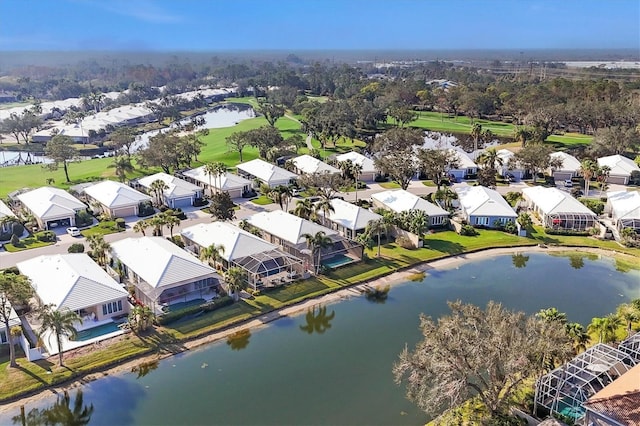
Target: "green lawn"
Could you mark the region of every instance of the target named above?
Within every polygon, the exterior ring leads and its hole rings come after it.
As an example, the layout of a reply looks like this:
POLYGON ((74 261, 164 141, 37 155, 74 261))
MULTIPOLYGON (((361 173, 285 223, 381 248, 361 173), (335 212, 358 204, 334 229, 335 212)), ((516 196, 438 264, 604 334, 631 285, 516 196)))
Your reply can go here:
POLYGON ((401 188, 401 185, 394 181, 390 181, 392 182, 380 182, 379 185, 383 188, 388 189, 392 189, 401 188))
POLYGON ((268 205, 274 203, 274 201, 270 198, 264 195, 262 195, 258 197, 251 200, 251 202, 252 202, 258 205, 268 205))
POLYGON ((20 241, 19 245, 15 246, 10 243, 5 243, 5 249, 9 252, 15 252, 27 250, 35 248, 42 247, 54 244, 53 242, 43 242, 34 237, 28 237, 21 240, 20 241))
POLYGON ((125 231, 118 227, 115 221, 104 221, 97 224, 97 225, 87 229, 81 231, 81 233, 84 237, 88 237, 92 235, 105 235, 125 231))

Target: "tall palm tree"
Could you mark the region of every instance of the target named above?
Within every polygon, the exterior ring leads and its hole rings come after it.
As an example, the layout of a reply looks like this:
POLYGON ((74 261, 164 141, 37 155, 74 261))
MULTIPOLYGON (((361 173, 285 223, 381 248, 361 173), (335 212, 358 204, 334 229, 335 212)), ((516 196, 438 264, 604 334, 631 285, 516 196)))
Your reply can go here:
POLYGON ((118 177, 119 181, 124 183, 126 180, 126 174, 135 171, 131 163, 130 159, 125 156, 115 156, 113 162, 107 167, 115 169, 115 175, 118 177))
POLYGON ((166 216, 162 215, 158 215, 146 220, 149 226, 153 228, 153 236, 162 236, 163 234, 162 229, 164 226, 166 222, 166 216))
POLYGON ((586 159, 581 162, 581 166, 579 172, 583 176, 585 183, 585 187, 584 196, 587 197, 589 193, 589 182, 592 177, 597 174, 598 167, 597 163, 590 159, 586 159))
POLYGON ((63 353, 62 336, 72 337, 76 335, 77 331, 74 324, 79 322, 82 325, 82 318, 75 312, 67 309, 63 310, 56 310, 54 305, 45 305, 39 310, 38 315, 39 320, 41 323, 41 328, 40 333, 49 330, 55 336, 58 349, 59 361, 59 365, 63 367, 63 353))
POLYGON ((482 135, 482 128, 481 124, 477 123, 474 123, 472 127, 470 133, 474 141, 474 155, 477 151, 478 149, 478 143, 482 135))
POLYGON ((213 195, 213 191, 211 183, 211 178, 214 177, 216 192, 221 191, 222 181, 221 177, 226 174, 227 168, 225 163, 219 162, 214 162, 212 163, 207 163, 204 167, 204 173, 208 176, 209 180, 210 195, 213 195))
POLYGON ((18 301, 22 304, 29 305, 29 301, 34 291, 27 276, 6 272, 0 274, 0 320, 1 324, 7 331, 7 340, 9 348, 9 366, 16 369, 18 365, 16 362, 15 347, 12 333, 8 332, 11 328, 10 323, 13 319, 12 310, 10 301, 18 301))
POLYGON ((109 252, 110 248, 110 244, 104 240, 104 236, 99 234, 94 234, 87 237, 87 241, 91 250, 93 256, 100 265, 104 267, 106 264, 107 253, 109 252))
POLYGON ((306 239, 306 243, 309 250, 311 250, 312 254, 315 264, 315 270, 316 274, 318 274, 320 266, 322 251, 322 249, 330 247, 334 244, 330 237, 326 236, 325 232, 319 231, 314 235, 306 233, 301 236, 306 239))
POLYGON ((354 178, 355 184, 355 200, 357 204, 358 198, 358 194, 359 178, 363 170, 363 168, 362 164, 358 163, 354 163, 351 167, 351 172, 354 178))
POLYGON ((311 199, 306 198, 298 201, 294 210, 294 214, 301 218, 309 220, 313 220, 315 216, 315 205, 311 199))
POLYGON ((133 227, 133 231, 142 233, 143 236, 146 236, 146 230, 150 225, 147 220, 139 220, 133 227))
POLYGON ((552 308, 542 309, 535 315, 539 318, 545 321, 550 322, 559 322, 563 324, 567 324, 567 317, 566 313, 560 312, 554 307, 550 307, 552 308))
POLYGON ((514 139, 519 142, 520 142, 523 149, 526 145, 527 141, 531 139, 532 137, 532 133, 527 129, 522 127, 518 127, 515 132, 514 135, 514 139))
POLYGON ((383 218, 377 220, 369 222, 366 233, 367 231, 371 235, 377 235, 377 244, 378 248, 377 257, 381 257, 381 234, 388 234, 391 228, 391 223, 383 218))
POLYGON ((156 206, 159 207, 164 203, 164 191, 170 188, 168 186, 163 180, 157 179, 150 184, 149 189, 153 192, 156 203, 156 206))
POLYGON ((607 343, 615 341, 616 337, 615 333, 618 328, 621 324, 621 320, 616 314, 610 314, 605 317, 599 317, 593 318, 591 322, 588 327, 588 331, 594 333, 598 333, 599 343, 607 343))
POLYGON ((244 278, 245 273, 243 269, 239 267, 231 267, 225 272, 224 276, 225 282, 227 286, 228 291, 233 294, 234 301, 239 301, 240 291, 244 290, 247 286, 247 282, 244 278))
POLYGON ((205 261, 215 266, 222 258, 222 253, 224 253, 225 249, 224 245, 218 244, 213 244, 200 250, 200 260, 205 261))
POLYGON ((568 335, 572 338, 575 355, 577 355, 585 350, 586 350, 586 346, 590 339, 588 335, 581 324, 577 323, 567 323, 565 327, 568 335))
POLYGON ((324 197, 321 200, 315 203, 315 209, 316 213, 322 211, 323 215, 323 219, 322 222, 324 223, 328 222, 329 212, 334 212, 335 210, 332 204, 331 199, 324 197))
POLYGON ((279 185, 272 189, 271 189, 268 196, 278 203, 282 210, 288 210, 288 206, 291 198, 292 198, 293 194, 289 186, 279 185))
POLYGON ((640 311, 631 304, 626 304, 626 303, 618 306, 616 313, 620 320, 626 323, 627 337, 630 337, 633 330, 632 329, 633 322, 640 320, 640 311))
POLYGON ((604 196, 603 195, 604 190, 608 187, 607 182, 608 179, 610 174, 611 169, 610 167, 605 165, 606 166, 598 167, 596 174, 598 182, 599 180, 600 186, 600 197, 604 196))
POLYGON ((170 237, 173 238, 173 231, 174 227, 180 224, 181 220, 176 216, 172 214, 167 212, 162 213, 164 224, 169 230, 170 232, 170 237))
POLYGON ((481 154, 478 158, 478 164, 491 169, 496 170, 504 164, 503 159, 497 154, 497 150, 494 148, 489 148, 481 154))

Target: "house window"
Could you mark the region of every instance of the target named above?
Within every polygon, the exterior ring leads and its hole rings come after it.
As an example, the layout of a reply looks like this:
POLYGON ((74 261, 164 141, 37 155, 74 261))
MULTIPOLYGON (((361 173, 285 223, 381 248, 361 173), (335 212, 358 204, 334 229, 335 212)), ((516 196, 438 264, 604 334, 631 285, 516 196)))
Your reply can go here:
POLYGON ((433 216, 432 219, 432 224, 435 225, 441 225, 444 221, 444 217, 442 216, 433 216))
POLYGON ((7 343, 7 335, 5 330, 0 330, 0 343, 7 343))
POLYGON ((476 217, 476 219, 475 224, 477 225, 488 226, 489 224, 489 217, 476 217))
POLYGON ((108 311, 107 313, 107 307, 105 303, 104 305, 103 303, 102 308, 103 315, 107 315, 108 311))
POLYGON ((110 302, 102 305, 102 309, 103 315, 105 315, 119 312, 123 310, 123 306, 121 300, 118 301, 110 302))

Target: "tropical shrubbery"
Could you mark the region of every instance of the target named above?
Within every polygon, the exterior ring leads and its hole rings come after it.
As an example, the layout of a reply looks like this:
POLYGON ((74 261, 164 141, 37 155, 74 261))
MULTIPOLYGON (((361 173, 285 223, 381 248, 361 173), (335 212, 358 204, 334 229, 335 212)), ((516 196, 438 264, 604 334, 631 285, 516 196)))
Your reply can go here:
POLYGON ((574 230, 556 229, 548 227, 546 228, 545 229, 545 233, 549 235, 575 236, 590 236, 591 234, 589 230, 580 231, 574 230))
POLYGON ((605 206, 605 204, 600 200, 584 198, 579 198, 579 201, 597 215, 601 215, 603 213, 605 206))
POLYGON ((38 241, 45 242, 55 242, 57 239, 55 232, 51 231, 42 231, 34 234, 34 236, 38 241))
POLYGON ((479 235, 478 231, 472 226, 467 224, 461 226, 461 228, 459 234, 463 236, 475 236, 479 235))
POLYGON ((81 243, 75 243, 68 247, 68 253, 83 253, 85 248, 83 244, 81 243))
POLYGON ((151 215, 155 213, 155 210, 151 202, 147 201, 147 202, 140 203, 138 209, 138 217, 146 217, 151 215))

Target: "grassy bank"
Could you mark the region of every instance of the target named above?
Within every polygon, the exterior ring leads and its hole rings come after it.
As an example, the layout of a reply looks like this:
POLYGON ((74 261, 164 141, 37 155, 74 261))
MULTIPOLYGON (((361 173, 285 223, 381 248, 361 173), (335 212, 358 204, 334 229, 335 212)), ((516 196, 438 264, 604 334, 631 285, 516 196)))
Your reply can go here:
MULTIPOLYGON (((425 248, 408 250, 393 244, 384 244, 381 248, 381 257, 377 257, 377 247, 367 251, 368 260, 331 271, 322 276, 291 284, 197 317, 193 319, 178 321, 165 327, 158 327, 148 335, 140 336, 128 334, 121 340, 111 344, 103 343, 100 348, 94 347, 80 351, 67 358, 66 367, 60 368, 55 363, 56 357, 30 364, 25 358, 19 358, 20 369, 7 369, 8 359, 6 355, 0 358, 0 401, 10 399, 93 372, 101 370, 134 357, 149 354, 172 354, 184 350, 184 342, 268 313, 277 309, 390 274, 424 262, 490 248, 507 247, 530 247, 540 243, 601 248, 640 257, 640 250, 623 248, 613 242, 580 237, 547 236, 541 228, 536 228, 530 238, 523 238, 497 231, 480 230, 478 236, 470 237, 462 236, 450 231, 428 234, 425 238, 425 248)), ((633 267, 637 262, 622 258, 618 269, 623 271, 633 267)))

